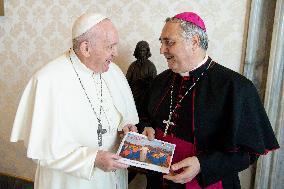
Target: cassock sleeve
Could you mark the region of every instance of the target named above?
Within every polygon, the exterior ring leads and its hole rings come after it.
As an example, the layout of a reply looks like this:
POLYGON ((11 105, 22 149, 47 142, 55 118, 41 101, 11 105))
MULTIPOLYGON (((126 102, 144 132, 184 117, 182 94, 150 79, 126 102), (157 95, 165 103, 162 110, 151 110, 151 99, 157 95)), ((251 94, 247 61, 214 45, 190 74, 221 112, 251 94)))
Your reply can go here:
POLYGON ((94 164, 97 152, 97 149, 93 149, 88 147, 79 147, 69 154, 59 159, 43 159, 38 161, 39 165, 43 166, 60 171, 64 172, 71 175, 89 180, 93 178, 93 172, 95 171, 94 166, 94 164))
POLYGON ((201 186, 205 187, 217 182, 228 176, 233 175, 249 167, 260 155, 264 155, 268 152, 279 148, 278 144, 264 108, 261 102, 256 89, 251 82, 247 82, 243 87, 243 90, 237 95, 242 95, 242 99, 231 105, 238 108, 232 108, 236 110, 236 112, 232 112, 231 119, 235 118, 237 114, 240 115, 238 121, 231 121, 232 124, 228 128, 229 131, 223 133, 230 133, 231 138, 224 141, 225 147, 223 150, 218 150, 200 154, 197 156, 201 166, 201 172, 197 176, 198 181, 201 186), (241 104, 237 103, 241 102, 241 104))
POLYGON ((206 187, 217 182, 221 180, 229 175, 233 175, 249 167, 250 163, 250 157, 249 153, 239 151, 241 152, 216 152, 208 154, 200 155, 197 156, 200 163, 201 168, 201 172, 196 177, 198 182, 200 186, 205 187, 206 187))

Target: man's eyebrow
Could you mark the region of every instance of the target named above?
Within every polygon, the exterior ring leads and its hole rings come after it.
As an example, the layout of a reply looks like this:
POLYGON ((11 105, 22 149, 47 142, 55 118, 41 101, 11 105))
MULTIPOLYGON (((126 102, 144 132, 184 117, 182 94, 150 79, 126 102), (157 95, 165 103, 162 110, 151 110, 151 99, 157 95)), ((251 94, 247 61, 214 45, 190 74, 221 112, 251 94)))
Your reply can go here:
POLYGON ((163 37, 165 38, 160 37, 159 39, 160 41, 163 40, 169 40, 169 38, 167 37, 163 37))

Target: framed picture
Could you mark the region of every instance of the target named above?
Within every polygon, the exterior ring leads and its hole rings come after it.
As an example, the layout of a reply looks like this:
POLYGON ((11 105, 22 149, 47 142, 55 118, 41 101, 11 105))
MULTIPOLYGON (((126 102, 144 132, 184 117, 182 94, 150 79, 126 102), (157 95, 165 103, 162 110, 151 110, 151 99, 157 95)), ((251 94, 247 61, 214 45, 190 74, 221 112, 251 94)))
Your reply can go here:
POLYGON ((133 166, 156 171, 164 173, 169 173, 170 168, 175 148, 175 144, 173 144, 159 140, 154 139, 150 142, 146 136, 132 132, 128 132, 124 137, 117 152, 122 158, 118 161, 132 166, 133 166))
POLYGON ((4 16, 4 0, 0 0, 0 16, 4 16))

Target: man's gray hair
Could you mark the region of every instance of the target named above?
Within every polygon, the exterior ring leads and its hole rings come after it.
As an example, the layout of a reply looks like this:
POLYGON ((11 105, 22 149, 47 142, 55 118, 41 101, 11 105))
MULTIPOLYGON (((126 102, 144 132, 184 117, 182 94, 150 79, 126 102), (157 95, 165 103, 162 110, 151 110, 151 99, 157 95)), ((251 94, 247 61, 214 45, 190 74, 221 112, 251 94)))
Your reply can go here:
POLYGON ((185 21, 177 18, 171 17, 173 18, 168 18, 167 17, 166 22, 180 23, 180 25, 183 31, 182 34, 181 34, 184 39, 189 40, 195 35, 196 35, 199 37, 200 41, 200 45, 199 45, 202 49, 207 50, 208 48, 208 37, 206 32, 198 26, 190 22, 185 21))
POLYGON ((72 38, 73 50, 76 52, 78 52, 80 48, 80 44, 85 41, 89 41, 87 42, 91 43, 91 45, 95 45, 95 39, 94 34, 95 36, 94 32, 95 33, 93 30, 93 28, 91 28, 91 29, 79 36, 73 39, 72 38))

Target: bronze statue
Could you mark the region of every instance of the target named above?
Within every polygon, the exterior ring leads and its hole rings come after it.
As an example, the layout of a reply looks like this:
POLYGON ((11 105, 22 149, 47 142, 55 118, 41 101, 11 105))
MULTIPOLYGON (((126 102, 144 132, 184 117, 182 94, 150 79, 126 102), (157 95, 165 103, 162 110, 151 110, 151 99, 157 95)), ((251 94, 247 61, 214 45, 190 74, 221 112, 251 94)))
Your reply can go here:
MULTIPOLYGON (((145 41, 139 41, 136 45, 136 47, 133 55, 137 60, 133 62, 130 66, 127 71, 126 77, 132 91, 136 106, 138 113, 138 115, 141 115, 141 112, 145 111, 143 106, 143 102, 145 97, 145 95, 150 86, 151 82, 157 74, 157 71, 155 65, 149 60, 147 59, 152 56, 151 55, 149 44, 145 41)), ((131 167, 133 168, 128 168, 128 181, 129 183, 133 180, 136 175, 137 172, 144 174, 146 173, 146 171, 142 169, 131 167)), ((139 131, 140 126, 139 124, 136 125, 138 129, 139 131)))
POLYGON ((156 75, 157 75, 157 71, 155 65, 149 60, 147 59, 152 56, 151 55, 149 44, 145 41, 139 41, 137 44, 133 55, 137 60, 132 63, 128 69, 126 76, 127 79, 132 91, 136 105, 138 113, 139 114, 143 108, 143 100, 146 92, 149 87, 151 82, 156 75))

